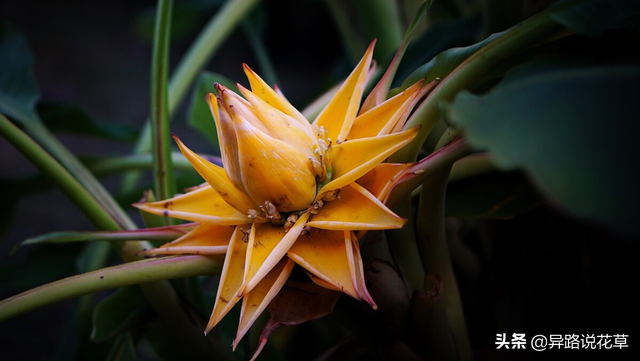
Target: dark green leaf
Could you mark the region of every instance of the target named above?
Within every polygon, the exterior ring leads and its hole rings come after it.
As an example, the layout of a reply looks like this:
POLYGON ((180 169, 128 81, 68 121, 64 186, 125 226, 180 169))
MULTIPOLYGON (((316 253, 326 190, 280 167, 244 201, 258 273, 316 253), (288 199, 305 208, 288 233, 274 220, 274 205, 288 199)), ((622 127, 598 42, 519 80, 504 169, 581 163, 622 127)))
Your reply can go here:
POLYGON ((601 35, 606 30, 624 25, 624 20, 632 15, 636 15, 640 13, 640 2, 636 0, 587 0, 585 1, 567 1, 558 3, 556 6, 559 10, 552 13, 553 19, 559 23, 569 28, 579 32, 591 35, 601 35), (564 7, 572 3, 576 4, 572 6, 564 7))
POLYGON ((494 39, 502 35, 504 33, 495 33, 484 40, 475 44, 469 46, 449 49, 437 55, 427 63, 416 69, 412 74, 407 77, 403 83, 402 88, 405 88, 423 78, 428 82, 429 82, 436 78, 446 76, 471 55, 494 39))
POLYGON ((92 340, 99 342, 106 340, 147 320, 154 314, 140 289, 137 286, 123 287, 97 305, 94 310, 93 317, 93 328, 91 336, 92 340))
POLYGON ((84 110, 77 106, 67 104, 46 102, 40 102, 37 106, 37 110, 43 122, 53 131, 61 131, 81 135, 86 135, 100 137, 120 141, 133 141, 136 137, 136 132, 134 128, 119 124, 110 124, 94 121, 84 110))
POLYGON ((469 142, 476 147, 490 150, 498 165, 504 168, 523 168, 544 193, 576 215, 599 221, 629 235, 640 235, 640 228, 635 226, 635 219, 639 216, 640 188, 640 175, 637 171, 637 161, 633 156, 640 128, 637 101, 640 97, 640 67, 619 66, 576 69, 527 74, 519 79, 512 79, 503 86, 499 85, 486 95, 480 96, 465 92, 457 96, 448 111, 449 118, 465 128, 469 142))
POLYGON ((205 98, 207 94, 214 91, 214 83, 217 82, 226 86, 235 91, 236 88, 234 83, 220 74, 212 73, 206 71, 201 74, 191 98, 191 100, 188 112, 189 116, 189 124, 198 130, 208 138, 213 144, 215 149, 219 150, 219 143, 216 129, 215 122, 205 98))
POLYGON ((446 197, 445 212, 447 216, 482 219, 506 219, 514 217, 527 211, 543 200, 523 175, 517 172, 502 173, 494 172, 449 183, 446 197))
POLYGON ((38 117, 35 111, 35 104, 39 96, 39 91, 32 70, 32 65, 33 61, 31 51, 24 37, 15 30, 6 26, 0 26, 0 112, 4 113, 20 123, 30 123, 39 122, 38 117))
POLYGON ((398 72, 398 79, 404 79, 421 65, 429 61, 435 56, 444 51, 456 47, 467 46, 476 42, 481 25, 481 20, 479 16, 463 19, 445 23, 436 24, 430 27, 419 38, 415 39, 407 49, 402 62, 399 67, 398 72))

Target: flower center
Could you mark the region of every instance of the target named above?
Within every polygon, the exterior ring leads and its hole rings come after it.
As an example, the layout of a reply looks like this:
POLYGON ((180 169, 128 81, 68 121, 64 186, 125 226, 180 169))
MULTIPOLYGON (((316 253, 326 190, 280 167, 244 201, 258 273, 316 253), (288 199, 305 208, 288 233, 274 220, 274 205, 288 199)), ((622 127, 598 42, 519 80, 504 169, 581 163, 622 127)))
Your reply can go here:
MULTIPOLYGON (((306 208, 301 210, 286 212, 279 210, 277 206, 270 201, 265 201, 263 205, 258 205, 259 210, 254 209, 250 209, 248 213, 248 217, 252 222, 263 223, 269 222, 275 225, 282 225, 286 233, 295 223, 299 216, 307 212, 312 214, 316 214, 321 210, 325 203, 339 198, 340 193, 340 189, 335 189, 324 194, 306 208)), ((309 159, 316 175, 316 195, 327 184, 332 180, 333 172, 331 165, 332 141, 326 137, 326 132, 324 127, 314 127, 318 142, 318 146, 314 152, 316 156, 309 159)))

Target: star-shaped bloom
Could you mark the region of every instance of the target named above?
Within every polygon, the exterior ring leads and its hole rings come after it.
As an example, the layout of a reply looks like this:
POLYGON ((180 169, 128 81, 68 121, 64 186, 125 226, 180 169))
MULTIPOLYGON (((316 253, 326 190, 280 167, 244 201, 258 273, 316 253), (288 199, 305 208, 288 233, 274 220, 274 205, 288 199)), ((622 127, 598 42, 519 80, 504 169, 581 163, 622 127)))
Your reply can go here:
POLYGON ((398 95, 364 111, 360 110, 363 91, 372 66, 373 42, 363 58, 332 99, 311 124, 278 90, 274 90, 245 64, 244 68, 251 90, 237 84, 241 96, 216 83, 216 94, 209 94, 207 99, 216 124, 224 168, 213 164, 190 150, 179 139, 175 138, 181 151, 207 183, 173 198, 157 202, 135 204, 138 208, 151 213, 197 222, 198 226, 175 241, 144 253, 152 255, 199 254, 203 255, 226 254, 214 308, 205 332, 209 331, 242 299, 240 322, 234 345, 239 341, 260 314, 280 290, 297 263, 317 285, 339 291, 377 307, 367 290, 356 231, 399 229, 406 222, 383 204, 391 179, 405 169, 407 165, 382 163, 388 157, 413 139, 419 129, 403 130, 403 126, 412 109, 425 91, 421 81, 398 95))

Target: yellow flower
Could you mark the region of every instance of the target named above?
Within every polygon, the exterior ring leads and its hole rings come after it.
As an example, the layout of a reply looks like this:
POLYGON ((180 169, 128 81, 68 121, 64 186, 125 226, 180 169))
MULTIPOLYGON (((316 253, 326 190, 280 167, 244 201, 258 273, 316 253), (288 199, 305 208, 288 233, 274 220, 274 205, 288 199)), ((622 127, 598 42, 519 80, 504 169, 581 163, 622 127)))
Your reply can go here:
POLYGON ((198 227, 170 244, 144 252, 149 255, 202 254, 226 254, 214 308, 205 332, 209 331, 243 298, 240 323, 234 345, 239 341, 267 305, 279 291, 296 264, 302 267, 314 282, 324 287, 343 292, 376 308, 375 303, 367 291, 356 231, 395 229, 402 227, 405 221, 383 205, 391 178, 406 166, 380 163, 415 137, 417 129, 401 130, 416 101, 425 93, 420 82, 385 102, 358 114, 364 87, 372 64, 373 42, 359 64, 312 124, 278 92, 270 87, 248 67, 243 66, 252 90, 237 85, 243 97, 220 85, 216 85, 216 94, 209 94, 208 101, 217 127, 224 169, 197 155, 176 138, 181 151, 205 180, 205 184, 182 195, 159 202, 136 204, 138 208, 151 213, 197 222, 198 227))

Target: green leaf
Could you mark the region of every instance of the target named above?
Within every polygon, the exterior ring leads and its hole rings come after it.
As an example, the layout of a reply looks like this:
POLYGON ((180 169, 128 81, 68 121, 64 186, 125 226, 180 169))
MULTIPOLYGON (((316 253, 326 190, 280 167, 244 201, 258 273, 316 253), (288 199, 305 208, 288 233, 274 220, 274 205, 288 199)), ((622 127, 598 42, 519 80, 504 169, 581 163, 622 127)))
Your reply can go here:
POLYGON ((512 218, 529 210, 542 201, 541 197, 523 175, 518 172, 494 172, 449 183, 446 197, 445 212, 447 216, 481 219, 507 219, 512 218))
POLYGON ((0 26, 0 112, 5 113, 16 121, 23 123, 35 123, 39 122, 38 116, 35 110, 35 104, 39 96, 39 91, 32 70, 32 65, 33 61, 31 51, 24 37, 15 30, 6 26, 0 26))
POLYGON ((459 20, 443 23, 434 24, 427 29, 421 36, 414 40, 408 48, 402 62, 398 68, 398 79, 404 79, 413 71, 430 60, 435 56, 444 51, 456 47, 467 46, 476 42, 481 25, 481 19, 478 15, 470 18, 464 18, 459 20))
MULTIPOLYGON (((52 232, 26 239, 14 247, 12 254, 21 246, 48 243, 65 243, 78 242, 101 241, 116 241, 139 240, 163 241, 166 242, 174 240, 193 228, 194 228, 194 223, 156 228, 148 228, 132 230, 110 231, 62 231, 52 232)), ((81 272, 89 270, 80 268, 81 272)))
POLYGON ((39 102, 37 106, 37 110, 42 120, 48 128, 54 131, 61 131, 81 135, 85 135, 106 138, 111 140, 133 142, 136 138, 136 132, 134 128, 120 124, 98 122, 92 119, 90 115, 81 108, 77 106, 68 104, 48 102, 39 102))
POLYGON ((111 338, 151 318, 154 313, 144 296, 141 290, 136 286, 121 288, 107 298, 100 302, 94 309, 93 316, 93 325, 91 335, 91 339, 97 342, 101 342, 111 338))
POLYGON ((640 94, 640 67, 616 66, 578 69, 568 69, 537 73, 527 73, 519 79, 512 79, 504 85, 500 84, 487 94, 480 96, 465 92, 460 93, 448 109, 449 118, 465 128, 468 141, 476 147, 491 151, 497 165, 506 169, 521 168, 527 171, 533 180, 546 195, 576 215, 601 222, 629 235, 640 235, 640 229, 635 226, 640 198, 639 178, 636 161, 633 157, 637 137, 640 132, 639 112, 637 104, 640 94))
POLYGON ((559 23, 569 28, 579 32, 594 36, 601 35, 605 30, 622 26, 626 18, 640 14, 640 3, 636 0, 588 0, 586 1, 571 1, 559 2, 555 7, 562 8, 565 4, 576 3, 574 6, 557 11, 552 14, 552 18, 559 23))
POLYGON ((402 88, 406 88, 423 77, 427 83, 439 77, 445 77, 466 59, 478 50, 493 40, 504 34, 502 33, 495 33, 484 40, 475 44, 468 46, 449 49, 435 56, 432 60, 416 69, 413 73, 406 78, 401 87, 402 88))
POLYGON ((213 143, 215 149, 219 152, 219 144, 215 122, 205 98, 207 94, 214 91, 214 83, 219 83, 235 91, 236 91, 235 83, 220 74, 207 72, 205 70, 200 76, 191 98, 188 114, 189 114, 188 123, 203 134, 213 143))

